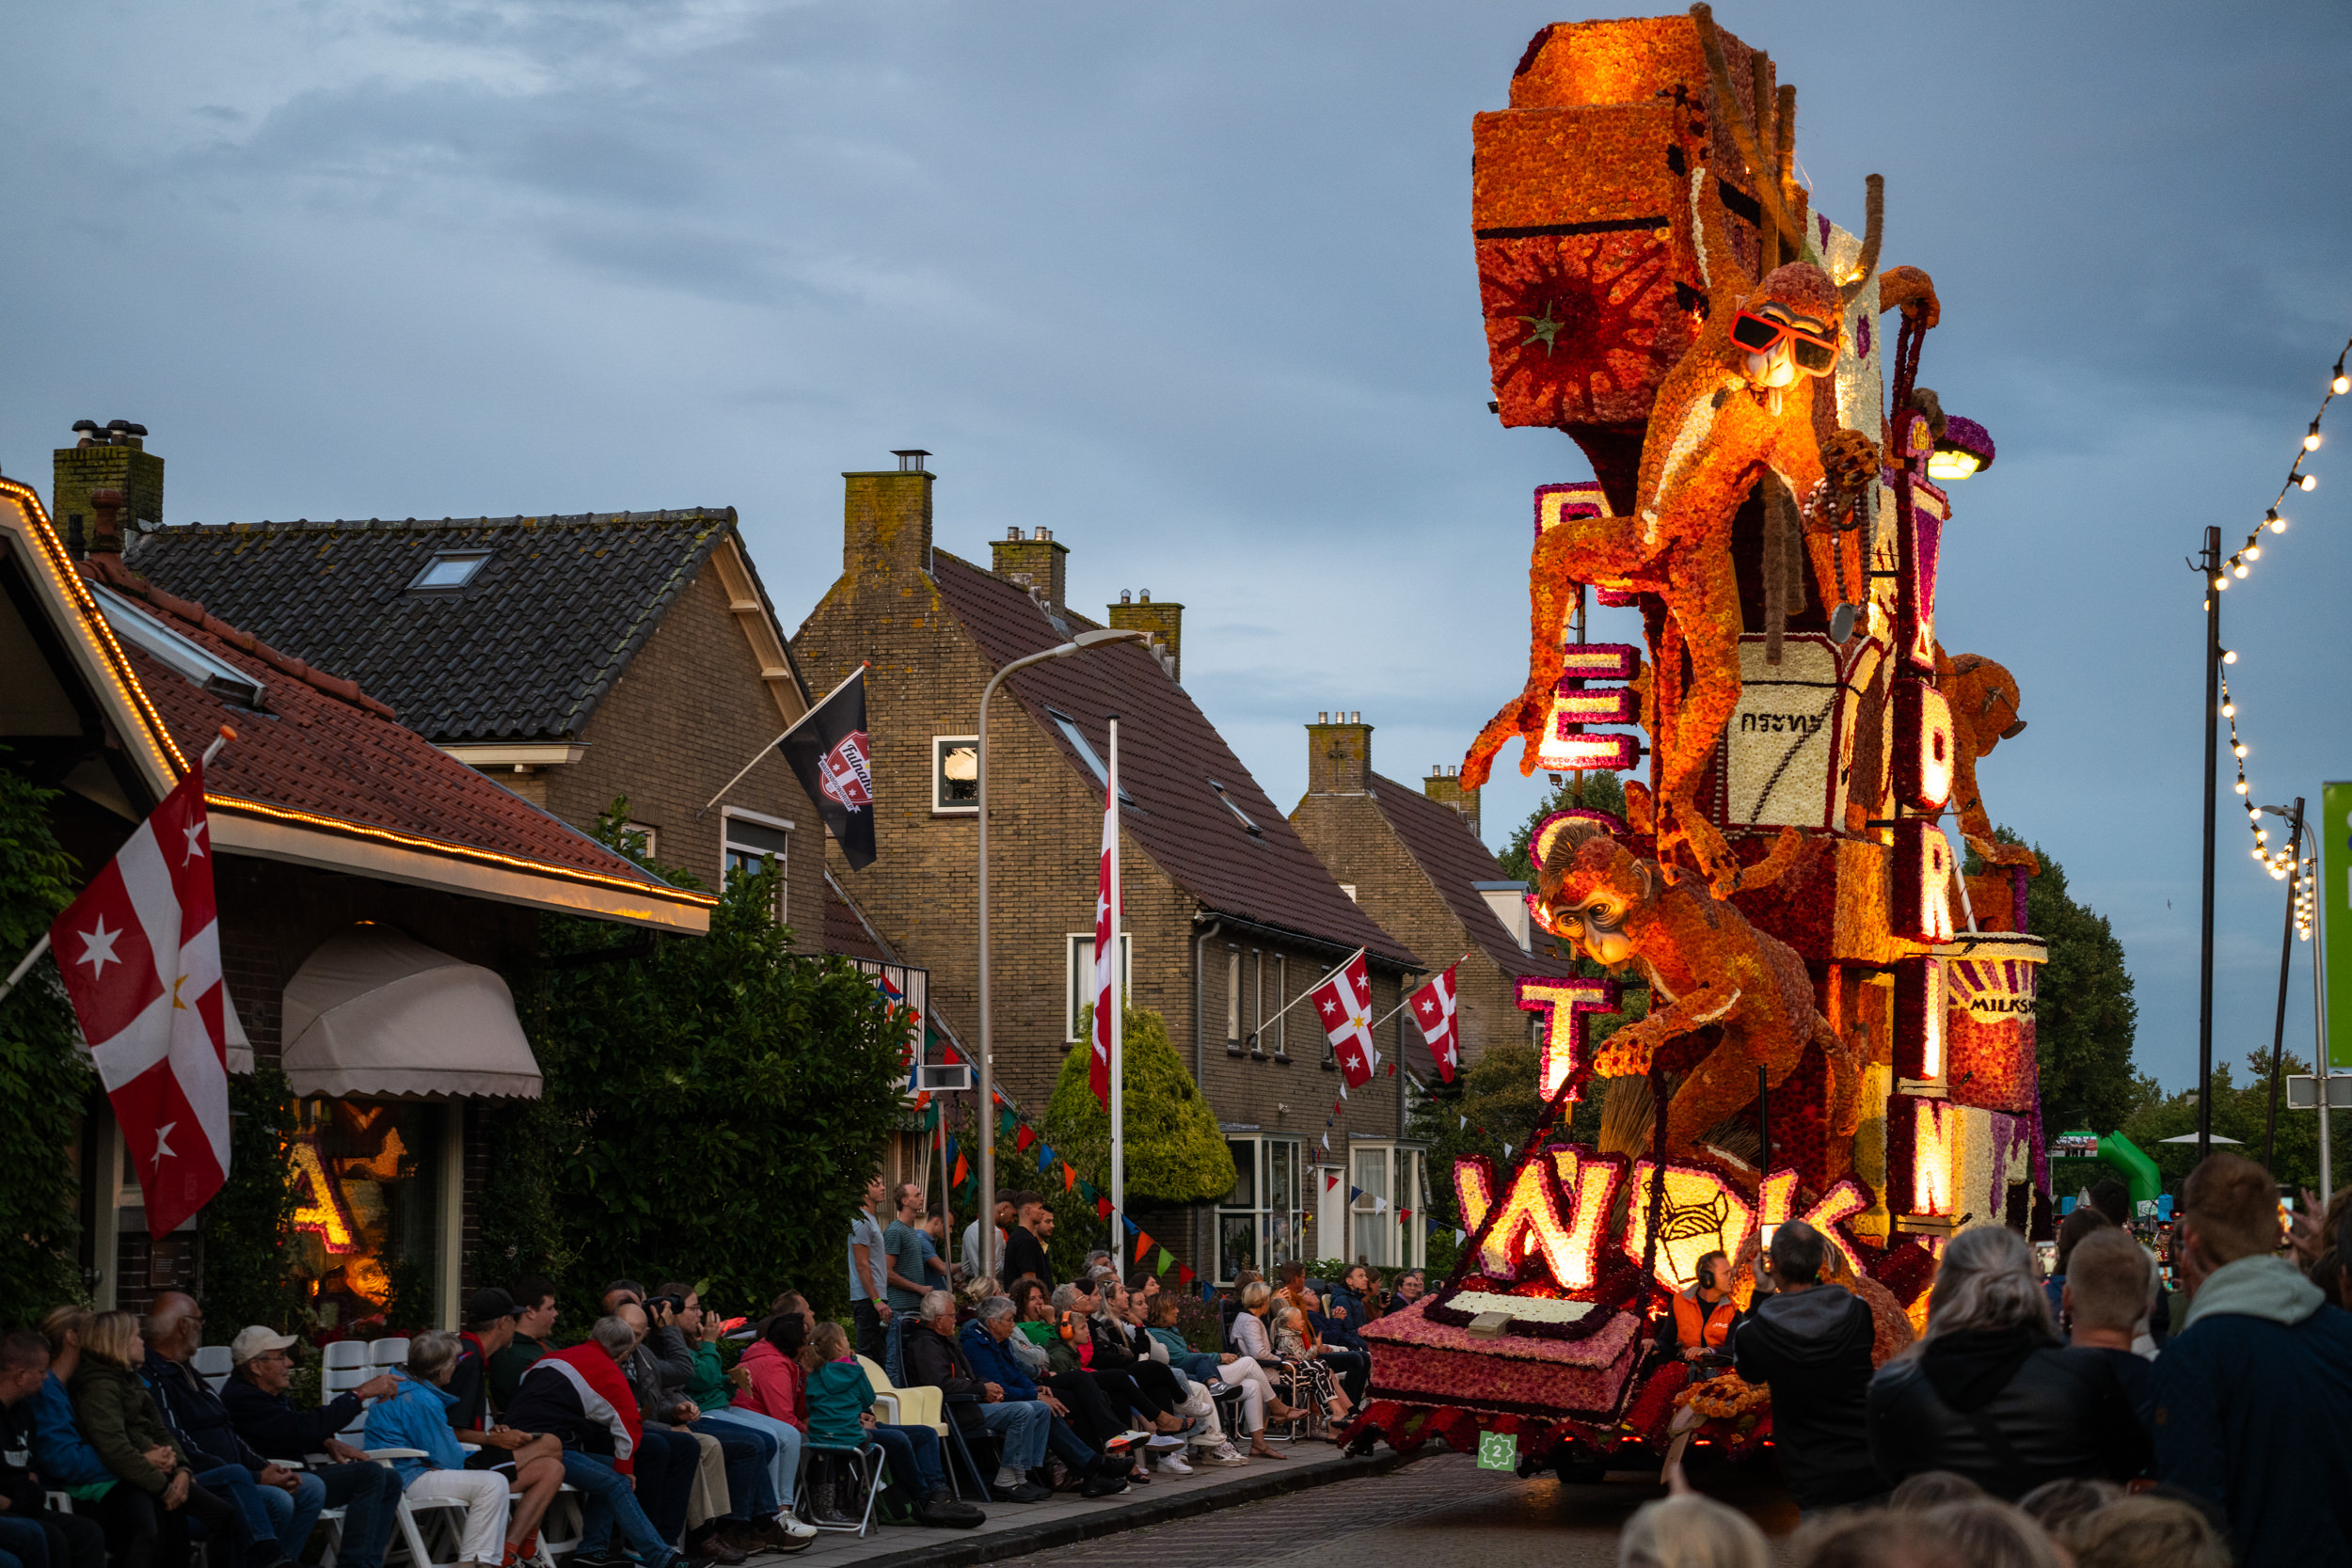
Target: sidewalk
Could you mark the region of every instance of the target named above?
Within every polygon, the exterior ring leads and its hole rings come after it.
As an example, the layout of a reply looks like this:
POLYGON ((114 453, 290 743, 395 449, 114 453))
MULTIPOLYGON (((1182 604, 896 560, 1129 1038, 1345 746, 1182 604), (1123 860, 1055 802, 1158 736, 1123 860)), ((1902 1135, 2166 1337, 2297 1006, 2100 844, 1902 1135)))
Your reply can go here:
POLYGON ((1364 1458, 1350 1458, 1326 1443, 1279 1445, 1289 1458, 1253 1461, 1242 1466, 1197 1465, 1191 1477, 1161 1475, 1115 1497, 1088 1500, 1072 1492, 1034 1505, 986 1503, 987 1524, 970 1530, 876 1526, 862 1539, 851 1532, 823 1532, 803 1552, 755 1555, 744 1568, 962 1568, 1069 1545, 1094 1537, 1140 1528, 1349 1479, 1384 1474, 1406 1463, 1408 1458, 1385 1449, 1364 1458))

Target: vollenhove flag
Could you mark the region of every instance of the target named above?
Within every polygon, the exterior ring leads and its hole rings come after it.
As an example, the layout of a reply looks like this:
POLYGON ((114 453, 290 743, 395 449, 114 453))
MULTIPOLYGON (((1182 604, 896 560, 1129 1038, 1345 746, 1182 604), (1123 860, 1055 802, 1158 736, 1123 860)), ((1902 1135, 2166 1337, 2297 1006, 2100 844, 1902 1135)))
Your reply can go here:
POLYGON ((1370 1080, 1378 1054, 1370 1031, 1371 1001, 1365 954, 1360 950, 1310 994, 1332 1049, 1346 1085, 1361 1086, 1370 1080))
POLYGON ((776 747, 789 763, 853 870, 865 868, 876 859, 873 784, 863 678, 863 664, 788 731, 776 747))
POLYGON ((125 1159, 136 1169, 151 1235, 162 1238, 196 1212, 224 1183, 230 1164, 226 1011, 230 1005, 222 976, 201 763, 173 789, 51 927, 52 945, 67 993, 123 1132, 125 1159))

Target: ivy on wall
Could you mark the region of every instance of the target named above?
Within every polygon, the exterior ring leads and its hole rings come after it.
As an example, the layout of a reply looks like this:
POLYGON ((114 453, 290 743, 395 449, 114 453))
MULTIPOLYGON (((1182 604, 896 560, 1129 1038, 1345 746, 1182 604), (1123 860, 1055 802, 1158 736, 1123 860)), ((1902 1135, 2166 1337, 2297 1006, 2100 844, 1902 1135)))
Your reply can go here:
MULTIPOLYGON (((87 1297, 77 1264, 76 1173, 72 1165, 85 1105, 98 1083, 80 1048, 70 1007, 52 963, 39 962, 0 1006, 0 1326, 30 1323, 51 1306, 87 1297)), ((8 767, 5 749, 0 749, 0 974, 32 946, 72 896, 74 864, 50 830, 47 807, 57 792, 37 787, 8 767)))
POLYGON ((230 1169, 223 1186, 200 1212, 202 1291, 210 1333, 223 1341, 246 1324, 266 1324, 283 1332, 293 1327, 303 1303, 302 1288, 290 1272, 291 1224, 298 1195, 288 1148, 296 1128, 294 1101, 282 1069, 259 1066, 252 1075, 230 1075, 230 1169))

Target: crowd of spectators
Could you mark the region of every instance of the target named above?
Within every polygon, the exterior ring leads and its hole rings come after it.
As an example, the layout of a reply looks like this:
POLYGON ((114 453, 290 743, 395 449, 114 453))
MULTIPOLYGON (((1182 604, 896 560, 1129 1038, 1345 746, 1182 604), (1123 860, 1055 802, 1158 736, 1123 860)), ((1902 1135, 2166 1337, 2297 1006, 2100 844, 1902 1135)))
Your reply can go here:
MULTIPOLYGON (((2204 1160, 2184 1183, 2172 1243, 2182 1291, 2164 1292, 2153 1255, 2127 1227, 2122 1191, 2092 1191, 2061 1226, 2058 1264, 2045 1281, 2020 1235, 1998 1226, 1966 1229, 1944 1245, 1921 1335, 1875 1367, 1873 1347, 1887 1329, 1861 1293, 1834 1278, 1838 1254, 1803 1221, 1781 1225, 1758 1261, 1757 1295, 1743 1313, 1730 1298, 1725 1259, 1703 1259, 1698 1283, 1676 1301, 1663 1349, 1769 1386, 1778 1469, 1809 1524, 1797 1556, 1807 1564, 2153 1564, 2352 1562, 2352 1316, 2337 1238, 2352 1192, 2282 1229, 2279 1190, 2260 1164, 2221 1152, 2204 1160)), ((1652 1565, 1766 1562, 1761 1541, 1740 1516, 1692 1497, 1645 1509, 1626 1530, 1622 1560, 1652 1565)))

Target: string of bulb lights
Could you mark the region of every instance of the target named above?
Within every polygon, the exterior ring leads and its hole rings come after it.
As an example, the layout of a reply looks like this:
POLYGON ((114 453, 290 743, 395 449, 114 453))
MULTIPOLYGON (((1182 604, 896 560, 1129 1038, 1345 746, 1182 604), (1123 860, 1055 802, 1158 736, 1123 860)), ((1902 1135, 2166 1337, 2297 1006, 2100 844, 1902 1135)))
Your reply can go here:
MULTIPOLYGON (((2262 539, 2265 531, 2273 535, 2283 534, 2289 522, 2280 510, 2291 491, 2310 492, 2316 487, 2316 476, 2304 471, 2303 463, 2323 445, 2323 421, 2333 398, 2352 392, 2352 375, 2347 375, 2346 360, 2352 357, 2352 340, 2348 340, 2332 368, 2328 388, 2300 444, 2282 485, 2261 519, 2209 582, 2209 593, 2226 591, 2233 580, 2247 579, 2253 564, 2262 559, 2262 539)), ((2264 809, 2251 801, 2245 763, 2249 751, 2239 735, 2236 707, 2225 674, 2220 677, 2221 713, 2229 724, 2231 752, 2235 764, 2235 791, 2245 802, 2253 844, 2251 855, 2276 879, 2292 881, 2296 926, 2303 940, 2310 940, 2312 925, 2312 869, 2308 856, 2298 856, 2295 841, 2273 850, 2261 819, 2264 809)), ((2237 652, 2228 649, 2221 655, 2224 665, 2235 665, 2237 652)))

